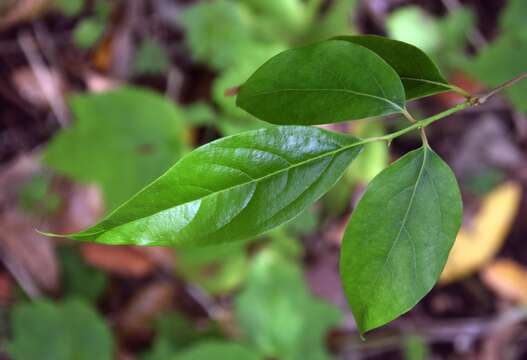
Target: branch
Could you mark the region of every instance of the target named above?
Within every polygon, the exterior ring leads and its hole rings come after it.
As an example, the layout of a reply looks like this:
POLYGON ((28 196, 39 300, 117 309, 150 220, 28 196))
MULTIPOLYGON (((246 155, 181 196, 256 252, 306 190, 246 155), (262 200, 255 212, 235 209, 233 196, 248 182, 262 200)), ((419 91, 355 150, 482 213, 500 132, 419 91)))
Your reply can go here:
POLYGON ((496 94, 504 90, 526 78, 527 78, 527 72, 524 73, 500 85, 486 94, 479 96, 476 97, 472 99, 473 100, 475 105, 480 105, 485 103, 490 98, 496 94))

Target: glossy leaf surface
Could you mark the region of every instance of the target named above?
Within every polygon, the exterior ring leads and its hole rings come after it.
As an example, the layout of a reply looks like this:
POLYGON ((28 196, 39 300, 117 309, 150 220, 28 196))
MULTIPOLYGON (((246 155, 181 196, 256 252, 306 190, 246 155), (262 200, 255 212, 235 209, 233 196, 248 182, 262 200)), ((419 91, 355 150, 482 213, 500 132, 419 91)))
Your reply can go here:
POLYGON ((341 252, 340 269, 343 286, 359 329, 363 333, 385 324, 411 309, 435 284, 443 268, 461 223, 462 207, 460 194, 455 177, 448 166, 427 146, 407 154, 379 174, 370 184, 352 215, 344 236, 341 252))
POLYGON ((237 100, 237 105, 253 115, 268 122, 278 124, 316 124, 331 123, 401 112, 405 105, 405 95, 403 86, 397 74, 386 62, 373 52, 364 47, 347 41, 330 40, 324 42, 285 51, 272 58, 257 70, 241 87, 237 100))
POLYGON ((355 138, 310 127, 275 127, 244 133, 221 139, 201 147, 184 157, 162 176, 109 215, 100 224, 70 237, 77 239, 88 239, 107 244, 134 244, 138 245, 213 244, 238 240, 255 236, 291 219, 324 194, 341 176, 345 169, 360 151, 361 147, 355 138))
POLYGON ((420 49, 408 43, 373 35, 360 35, 358 36, 342 36, 335 38, 338 39, 348 41, 365 47, 374 52, 386 61, 397 72, 401 79, 404 86, 407 100, 415 99, 435 94, 442 92, 449 91, 450 87, 447 81, 443 76, 435 63, 420 49))

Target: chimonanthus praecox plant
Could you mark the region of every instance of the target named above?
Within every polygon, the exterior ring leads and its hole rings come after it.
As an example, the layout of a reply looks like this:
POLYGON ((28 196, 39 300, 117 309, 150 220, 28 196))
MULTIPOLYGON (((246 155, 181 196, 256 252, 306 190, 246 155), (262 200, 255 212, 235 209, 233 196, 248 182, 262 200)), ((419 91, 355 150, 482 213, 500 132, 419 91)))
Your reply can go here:
POLYGON ((230 136, 202 146, 184 157, 163 175, 89 229, 68 236, 74 239, 110 244, 159 245, 191 244, 205 245, 236 241, 256 236, 293 218, 317 200, 333 186, 368 142, 388 141, 414 130, 421 130, 422 146, 397 160, 373 179, 351 216, 342 243, 340 269, 343 286, 359 329, 363 333, 387 323, 412 308, 435 284, 444 266, 462 221, 462 202, 456 179, 448 166, 429 146, 423 129, 434 122, 460 110, 483 103, 496 92, 524 78, 526 73, 482 96, 473 96, 446 81, 437 67, 425 53, 409 44, 376 36, 342 36, 315 44, 282 52, 265 63, 238 89, 237 105, 251 114, 277 126, 230 136), (407 128, 379 137, 362 139, 309 126, 385 115, 401 114, 412 123, 407 128), (458 92, 466 98, 466 102, 417 122, 406 109, 406 102, 446 91, 458 92))

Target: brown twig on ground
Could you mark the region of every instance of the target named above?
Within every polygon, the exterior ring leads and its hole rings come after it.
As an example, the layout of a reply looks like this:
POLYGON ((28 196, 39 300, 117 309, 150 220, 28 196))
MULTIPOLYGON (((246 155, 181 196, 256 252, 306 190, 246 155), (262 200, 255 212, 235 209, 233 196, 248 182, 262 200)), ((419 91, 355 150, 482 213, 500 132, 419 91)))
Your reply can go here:
POLYGON ((21 32, 18 37, 18 41, 23 52, 26 57, 29 64, 41 89, 58 121, 61 126, 67 125, 68 119, 67 109, 59 89, 54 85, 53 76, 50 69, 45 64, 37 49, 38 48, 32 36, 25 32, 21 32))

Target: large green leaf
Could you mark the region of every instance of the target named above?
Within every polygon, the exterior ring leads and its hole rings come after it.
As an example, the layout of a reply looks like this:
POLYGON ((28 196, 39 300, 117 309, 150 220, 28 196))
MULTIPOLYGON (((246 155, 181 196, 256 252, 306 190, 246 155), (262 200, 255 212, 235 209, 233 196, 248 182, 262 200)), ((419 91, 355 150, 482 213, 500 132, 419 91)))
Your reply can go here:
POLYGON ((340 311, 336 308, 313 297, 308 290, 300 267, 293 262, 287 260, 275 251, 271 250, 265 250, 258 255, 253 262, 249 273, 246 287, 236 300, 236 313, 242 329, 250 342, 264 354, 266 359, 299 360, 321 360, 329 358, 324 340, 327 333, 330 328, 337 325, 341 319, 340 311))
POLYGON ((237 105, 258 118, 276 124, 322 124, 402 112, 405 106, 405 95, 403 86, 396 72, 386 62, 373 52, 362 46, 340 40, 330 40, 324 42, 285 51, 272 58, 257 70, 241 87, 237 100, 237 105))
POLYGON ((386 61, 399 75, 403 83, 406 94, 406 99, 410 100, 450 90, 450 86, 434 62, 421 50, 414 46, 404 42, 373 35, 361 35, 357 36, 345 36, 337 37, 337 39, 344 40, 361 45, 374 52, 386 61))
POLYGON ((341 252, 340 269, 344 289, 360 331, 365 332, 389 322, 412 308, 434 285, 442 270, 461 223, 462 203, 456 180, 448 166, 429 147, 425 146, 407 154, 379 174, 370 184, 352 215, 344 236, 341 252))
POLYGON ((8 346, 9 355, 15 360, 29 360, 33 359, 46 360, 89 360, 93 359, 108 360, 114 358, 114 346, 110 331, 105 323, 94 310, 83 302, 78 300, 69 300, 65 303, 57 304, 46 301, 40 301, 35 303, 16 305, 12 313, 12 340, 8 346))
POLYGON ((361 150, 360 142, 355 138, 310 127, 275 127, 244 133, 221 139, 201 147, 184 157, 166 173, 109 215, 98 225, 70 237, 77 239, 89 239, 108 244, 166 245, 185 244, 215 244, 247 238, 257 235, 293 218, 324 194, 341 176, 345 169, 361 150))
POLYGON ((84 182, 93 182, 101 186, 108 208, 113 209, 166 171, 182 154, 185 149, 185 129, 183 123, 183 116, 178 108, 164 98, 149 91, 129 87, 105 93, 92 95, 76 95, 69 101, 75 117, 74 124, 58 133, 46 150, 44 160, 57 171, 76 180, 84 182))

